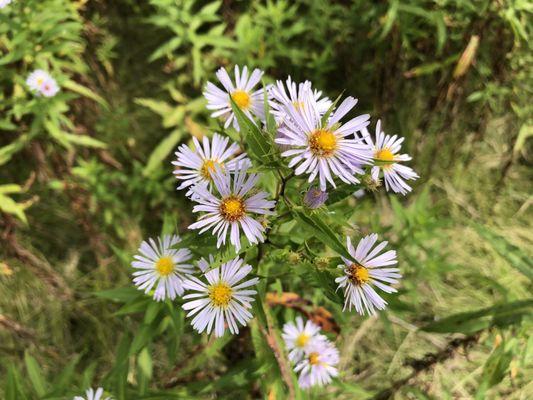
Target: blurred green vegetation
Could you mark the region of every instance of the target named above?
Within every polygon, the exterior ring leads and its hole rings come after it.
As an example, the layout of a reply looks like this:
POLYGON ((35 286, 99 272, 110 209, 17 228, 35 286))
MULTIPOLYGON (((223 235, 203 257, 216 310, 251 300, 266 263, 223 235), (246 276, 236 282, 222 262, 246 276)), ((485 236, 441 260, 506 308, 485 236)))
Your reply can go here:
MULTIPOLYGON (((294 292, 329 311, 341 331, 335 342, 341 351, 341 379, 332 387, 304 395, 310 398, 443 399, 454 398, 523 399, 532 398, 533 348, 531 313, 532 266, 531 159, 533 72, 531 21, 533 7, 530 1, 437 0, 345 1, 307 0, 236 1, 184 0, 117 1, 16 0, 0 12, 0 397, 5 399, 70 398, 88 386, 104 386, 119 399, 220 398, 285 398, 283 383, 276 375, 277 365, 255 324, 238 336, 213 340, 193 334, 179 308, 153 302, 130 287, 130 260, 142 238, 177 229, 182 235, 193 220, 190 203, 175 188, 170 161, 178 144, 217 130, 220 124, 208 117, 201 88, 219 66, 245 65, 265 69, 268 82, 291 75, 295 80, 309 79, 333 99, 343 91, 360 99, 358 109, 382 120, 386 132, 405 136, 413 167, 421 177, 407 198, 392 196, 382 191, 332 204, 331 226, 339 235, 381 232, 398 251, 403 277, 400 296, 388 298, 390 309, 370 319, 341 313, 327 286, 328 278, 315 268, 334 255, 304 230, 300 240, 308 239, 317 260, 301 260, 285 249, 269 251, 264 263, 272 265, 268 291, 294 292), (25 90, 24 79, 35 68, 49 69, 63 90, 48 103, 25 90)), ((273 305, 266 313, 276 327, 295 314, 293 310, 273 305)), ((204 254, 204 243, 193 236, 185 237, 195 254, 204 254)))

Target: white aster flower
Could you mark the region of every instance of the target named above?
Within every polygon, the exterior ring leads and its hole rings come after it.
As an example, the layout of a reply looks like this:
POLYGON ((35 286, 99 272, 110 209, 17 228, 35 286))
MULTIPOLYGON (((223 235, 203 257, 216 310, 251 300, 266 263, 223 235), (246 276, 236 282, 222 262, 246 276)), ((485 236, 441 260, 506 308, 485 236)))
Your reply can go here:
POLYGON ((297 110, 298 109, 302 108, 307 96, 312 96, 315 100, 318 111, 320 115, 325 114, 330 107, 332 103, 330 99, 326 97, 322 97, 322 92, 316 89, 312 90, 312 83, 308 80, 302 83, 295 83, 290 76, 289 76, 285 83, 279 80, 269 88, 271 112, 275 117, 279 125, 287 118, 285 107, 289 104, 293 104, 297 110))
POLYGON ((237 143, 231 143, 228 148, 229 138, 214 133, 211 143, 205 135, 203 139, 203 146, 194 136, 193 139, 195 150, 184 144, 180 146, 175 154, 178 160, 171 162, 178 168, 174 170, 174 174, 178 180, 184 181, 178 187, 179 190, 189 187, 201 182, 210 184, 212 180, 211 174, 218 168, 224 171, 233 172, 241 168, 252 166, 250 161, 246 156, 246 152, 234 157, 239 151, 239 147, 237 143))
POLYGON ((315 341, 305 350, 303 359, 297 363, 294 370, 300 373, 298 381, 300 387, 305 389, 314 386, 322 386, 328 384, 332 381, 332 377, 336 377, 338 373, 336 366, 339 362, 339 352, 333 343, 327 341, 315 341))
POLYGON ((363 131, 364 140, 373 148, 374 158, 379 164, 372 167, 371 172, 372 178, 378 182, 380 169, 382 170, 387 191, 391 190, 397 193, 406 194, 412 190, 405 180, 416 180, 420 176, 411 168, 399 163, 411 160, 410 156, 406 154, 397 154, 400 150, 404 137, 400 138, 395 135, 394 136, 386 135, 381 129, 381 122, 379 119, 376 125, 376 142, 375 145, 367 129, 363 131))
POLYGON ((252 266, 245 264, 239 257, 232 260, 208 271, 204 275, 206 282, 195 277, 191 277, 185 284, 186 289, 197 293, 187 294, 182 298, 187 301, 181 306, 188 312, 187 317, 195 316, 191 322, 194 329, 201 333, 205 331, 209 334, 214 330, 215 336, 220 338, 224 333, 226 323, 232 335, 239 332, 238 323, 243 326, 253 317, 249 310, 253 301, 253 297, 257 292, 248 288, 257 284, 260 278, 253 278, 240 283, 252 270, 252 266))
POLYGON ((337 266, 343 270, 344 275, 334 280, 339 284, 338 289, 342 288, 344 292, 345 302, 343 311, 347 308, 351 311, 352 305, 361 316, 366 312, 371 315, 375 314, 375 309, 381 310, 385 309, 387 303, 378 295, 373 286, 377 287, 387 293, 393 293, 398 291, 390 285, 396 284, 401 276, 398 268, 386 268, 397 263, 395 250, 390 250, 380 255, 378 255, 387 245, 387 241, 382 242, 373 248, 378 238, 378 234, 372 234, 361 239, 356 249, 352 245, 350 238, 347 238, 347 248, 349 253, 357 261, 353 261, 342 257, 345 264, 337 266))
POLYGON ((12 0, 0 0, 0 9, 3 9, 4 8, 11 3, 12 3, 12 0))
POLYGON ((43 70, 38 69, 32 72, 27 78, 26 83, 30 89, 38 95, 42 95, 45 97, 51 97, 55 96, 59 92, 59 88, 55 79, 50 76, 50 74, 43 70))
POLYGON ((187 248, 177 249, 171 248, 182 240, 176 235, 166 235, 156 241, 150 238, 148 241, 143 241, 138 250, 142 255, 134 255, 135 261, 132 262, 132 267, 140 270, 133 273, 134 278, 133 282, 137 286, 139 290, 143 290, 147 293, 157 284, 153 298, 158 301, 168 298, 172 300, 184 293, 183 282, 195 269, 191 264, 183 264, 193 256, 187 248))
POLYGON ((99 388, 95 391, 91 388, 89 388, 86 392, 86 397, 76 396, 75 396, 73 400, 110 400, 111 398, 112 397, 107 397, 104 399, 102 398, 103 392, 103 388, 99 388))
POLYGON ((247 174, 247 168, 242 168, 234 174, 218 170, 212 174, 214 189, 212 194, 208 189, 207 185, 198 184, 191 189, 193 201, 200 203, 193 208, 193 212, 206 212, 197 222, 189 226, 189 229, 201 229, 200 234, 212 228, 212 234, 217 236, 217 248, 226 243, 226 235, 230 234, 230 241, 238 253, 241 247, 240 236, 241 227, 249 242, 255 244, 264 241, 264 235, 265 227, 251 216, 255 214, 264 215, 273 215, 272 209, 275 205, 275 201, 266 200, 268 193, 261 191, 254 194, 250 193, 259 179, 258 174, 247 174))
POLYGON ((343 124, 338 121, 356 105, 357 100, 352 97, 347 97, 330 117, 323 127, 321 124, 321 115, 314 97, 305 95, 303 105, 296 107, 291 103, 284 107, 288 117, 279 129, 280 136, 275 140, 278 144, 291 146, 290 150, 283 152, 282 156, 292 158, 288 167, 293 167, 300 164, 295 170, 296 176, 307 172, 310 183, 318 176, 321 190, 326 190, 327 182, 336 187, 333 176, 340 178, 344 183, 353 184, 360 182, 353 174, 364 174, 361 165, 370 163, 372 155, 368 145, 354 134, 369 125, 369 115, 367 114, 356 117, 343 124))
POLYGON ((317 340, 328 340, 325 336, 319 334, 320 330, 320 327, 309 320, 304 324, 302 317, 296 317, 296 323, 290 322, 284 324, 283 329, 282 338, 284 339, 286 347, 289 352, 289 359, 294 362, 297 362, 301 360, 304 354, 305 350, 317 340))
POLYGON ((221 89, 211 82, 207 83, 204 93, 204 95, 208 102, 207 108, 215 111, 210 115, 215 118, 220 117, 225 118, 225 129, 233 122, 234 129, 240 130, 232 108, 230 98, 231 97, 244 114, 253 121, 253 115, 264 121, 264 100, 263 89, 253 91, 253 89, 260 81, 264 71, 255 68, 250 76, 248 76, 248 67, 244 67, 241 74, 239 66, 235 65, 235 84, 233 83, 225 69, 221 68, 217 71, 216 76, 222 84, 225 90, 221 89))

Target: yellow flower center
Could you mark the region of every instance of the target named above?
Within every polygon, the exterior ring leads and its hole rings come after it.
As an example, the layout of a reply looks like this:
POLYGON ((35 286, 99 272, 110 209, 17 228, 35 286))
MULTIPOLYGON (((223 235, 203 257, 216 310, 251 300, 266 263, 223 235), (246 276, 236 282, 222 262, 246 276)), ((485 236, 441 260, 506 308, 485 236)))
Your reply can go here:
POLYGON ((307 344, 310 338, 308 334, 302 333, 297 338, 295 342, 296 346, 302 348, 307 344))
POLYGON ((244 201, 240 198, 233 195, 223 199, 219 207, 220 212, 223 218, 228 221, 232 222, 241 219, 245 214, 245 206, 244 201))
POLYGON ((223 166, 218 162, 214 160, 205 160, 201 168, 200 172, 203 178, 210 180, 211 178, 211 174, 215 171, 217 167, 223 169, 223 166))
POLYGON ((246 92, 241 90, 235 90, 231 95, 233 101, 237 104, 239 108, 243 110, 247 110, 250 107, 251 103, 251 99, 250 95, 246 92))
POLYGON ((171 257, 166 256, 161 258, 156 262, 155 268, 161 276, 167 276, 173 272, 174 270, 174 263, 171 257))
POLYGON ((318 129, 312 133, 309 137, 309 146, 314 155, 326 157, 331 155, 337 147, 337 139, 332 131, 324 129, 318 129))
POLYGON ((233 291, 231 287, 227 284, 222 282, 216 284, 209 287, 209 297, 212 303, 216 307, 223 307, 223 308, 227 307, 229 303, 232 298, 233 291))
POLYGON ((390 149, 388 148, 383 148, 385 149, 377 150, 375 153, 374 158, 380 161, 385 162, 383 166, 390 166, 394 161, 394 156, 390 149))
POLYGON ((311 365, 317 365, 320 363, 319 358, 319 354, 315 352, 312 352, 308 357, 310 366, 311 365))
POLYGON ((39 86, 43 84, 44 80, 43 78, 38 78, 37 81, 37 83, 39 86))
POLYGON ((292 103, 296 110, 302 110, 304 106, 304 105, 303 101, 296 101, 292 102, 292 103))
POLYGON ((370 275, 368 269, 365 267, 356 263, 352 263, 347 270, 348 279, 353 283, 360 286, 370 280, 370 275))

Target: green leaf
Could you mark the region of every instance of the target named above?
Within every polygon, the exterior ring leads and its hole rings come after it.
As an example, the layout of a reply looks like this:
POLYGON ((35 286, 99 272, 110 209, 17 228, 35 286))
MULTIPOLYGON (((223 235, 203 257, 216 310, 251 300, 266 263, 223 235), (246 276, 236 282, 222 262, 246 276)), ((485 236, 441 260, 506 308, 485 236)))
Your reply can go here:
POLYGON ((353 258, 346 249, 335 233, 326 222, 324 222, 320 215, 318 210, 307 212, 303 207, 294 207, 291 212, 302 222, 312 229, 316 235, 317 238, 333 250, 340 255, 353 260, 353 258))
POLYGON ((151 379, 153 371, 153 365, 152 358, 149 351, 147 347, 144 347, 139 354, 138 359, 138 364, 141 372, 146 378, 151 379))
POLYGON ((499 255, 511 266, 523 274, 531 280, 533 280, 533 261, 524 251, 510 243, 503 237, 495 233, 488 227, 478 224, 472 224, 472 225, 479 235, 486 240, 499 255))
POLYGON ((131 301, 136 298, 144 296, 142 292, 133 287, 124 287, 115 289, 94 292, 94 295, 100 298, 106 299, 118 302, 122 302, 125 303, 131 301))
POLYGON ((176 129, 170 133, 167 137, 162 140, 152 152, 145 167, 143 171, 143 175, 147 176, 152 173, 155 169, 159 167, 176 146, 184 133, 180 130, 176 129))
POLYGON ((517 301, 504 304, 495 305, 480 310, 455 314, 424 326, 421 329, 428 332, 445 333, 459 333, 470 334, 495 326, 507 326, 521 321, 522 317, 530 314, 533 303, 533 298, 527 300, 517 301))
POLYGON ((244 134, 246 142, 251 151, 251 154, 264 165, 272 164, 275 160, 274 155, 277 151, 272 140, 269 136, 263 134, 260 129, 251 119, 246 116, 232 98, 230 97, 233 110, 237 119, 241 132, 244 134))
POLYGON ((26 351, 24 357, 25 364, 28 374, 29 379, 32 384, 34 390, 39 397, 43 397, 46 393, 46 382, 41 369, 39 365, 35 359, 26 351))
POLYGON ((501 343, 490 355, 487 359, 484 365, 480 384, 476 393, 476 399, 480 400, 485 399, 485 392, 502 381, 506 375, 508 369, 513 356, 512 351, 506 351, 504 343, 501 343))
POLYGON ((71 80, 64 81, 62 85, 65 88, 70 90, 83 96, 91 99, 97 102, 103 107, 109 111, 109 106, 107 102, 100 96, 85 86, 81 85, 76 82, 71 80))

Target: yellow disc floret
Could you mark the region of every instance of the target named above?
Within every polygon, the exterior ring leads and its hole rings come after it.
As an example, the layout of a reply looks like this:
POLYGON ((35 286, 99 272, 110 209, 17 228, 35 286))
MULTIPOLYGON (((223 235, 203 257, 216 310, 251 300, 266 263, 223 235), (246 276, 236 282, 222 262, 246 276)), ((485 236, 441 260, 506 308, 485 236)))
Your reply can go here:
POLYGON ((296 338, 295 343, 296 346, 302 348, 307 344, 310 338, 310 336, 304 333, 302 333, 296 338))
POLYGON ((174 263, 171 257, 165 256, 166 257, 161 257, 156 263, 155 267, 158 272, 161 276, 167 276, 171 274, 174 270, 174 263))
POLYGON ((311 365, 317 365, 320 363, 319 358, 319 354, 315 352, 311 352, 308 357, 310 366, 311 365))
POLYGON ((370 275, 368 269, 365 267, 356 263, 352 263, 347 269, 346 273, 347 271, 348 278, 351 282, 359 286, 369 281, 370 279, 370 275))
POLYGON ((246 92, 241 90, 235 90, 231 95, 231 96, 233 100, 238 106, 241 110, 247 110, 251 105, 251 99, 250 95, 246 92))
POLYGON ((312 133, 309 137, 309 145, 311 150, 314 155, 322 157, 327 157, 331 155, 337 147, 337 139, 333 132, 329 130, 323 129, 318 129, 312 133))
POLYGON ((389 166, 393 164, 394 160, 394 155, 389 148, 384 148, 376 151, 374 155, 375 159, 380 161, 383 163, 382 166, 389 166))
POLYGON ((209 159, 204 161, 202 166, 200 172, 203 178, 209 180, 211 179, 211 174, 214 173, 217 167, 223 169, 222 165, 216 161, 214 160, 209 159))
POLYGON ((220 282, 216 284, 209 287, 209 297, 212 303, 216 307, 220 307, 224 308, 228 306, 232 298, 233 291, 231 287, 227 283, 223 282, 220 282))
POLYGON ((244 201, 240 198, 236 196, 232 195, 224 199, 223 199, 219 207, 220 213, 224 219, 231 222, 239 220, 244 216, 246 211, 244 201))

